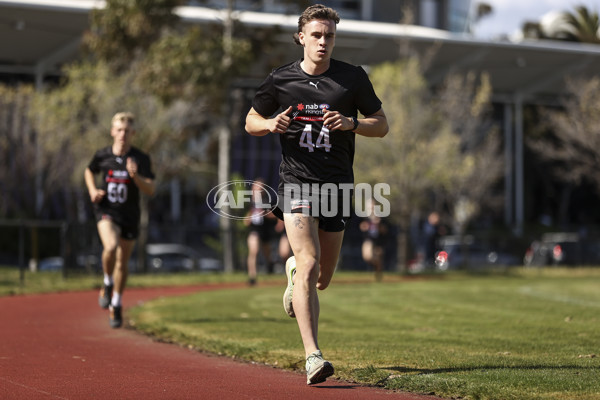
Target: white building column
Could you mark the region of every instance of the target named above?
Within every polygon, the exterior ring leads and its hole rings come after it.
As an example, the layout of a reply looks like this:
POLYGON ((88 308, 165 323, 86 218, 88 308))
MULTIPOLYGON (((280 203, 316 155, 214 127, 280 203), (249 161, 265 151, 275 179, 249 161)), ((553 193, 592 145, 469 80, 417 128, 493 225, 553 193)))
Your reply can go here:
POLYGON ((504 189, 504 222, 507 227, 512 226, 514 218, 514 156, 513 119, 513 104, 509 103, 504 103, 504 122, 503 124, 504 140, 505 176, 504 189))
POLYGON ((514 120, 515 128, 515 224, 514 228, 517 235, 520 236, 523 234, 524 216, 524 169, 523 116, 523 99, 521 94, 515 94, 515 116, 514 120))

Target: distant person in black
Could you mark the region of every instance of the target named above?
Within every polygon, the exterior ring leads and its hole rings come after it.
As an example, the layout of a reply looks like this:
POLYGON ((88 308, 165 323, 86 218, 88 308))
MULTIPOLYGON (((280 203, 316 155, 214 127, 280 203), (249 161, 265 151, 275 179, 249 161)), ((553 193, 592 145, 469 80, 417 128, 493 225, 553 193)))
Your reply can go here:
POLYGON ((250 135, 261 136, 271 133, 279 134, 282 151, 279 191, 280 203, 274 212, 283 218, 288 239, 294 256, 286 262, 287 287, 283 297, 284 308, 291 317, 296 317, 305 350, 308 384, 321 383, 334 373, 333 365, 324 360, 317 341, 319 306, 317 289, 323 290, 329 285, 337 263, 343 239, 345 224, 349 216, 342 212, 343 203, 350 201, 351 193, 344 191, 323 193, 324 185, 330 183, 339 188, 353 184, 354 178, 352 169, 355 146, 355 134, 373 137, 382 137, 389 131, 386 117, 365 70, 331 58, 336 36, 336 26, 339 21, 339 14, 333 9, 317 4, 307 8, 299 18, 295 42, 303 47, 303 58, 273 71, 260 86, 246 118, 246 130, 250 135), (318 184, 314 190, 286 197, 286 191, 295 185, 318 184), (322 201, 331 201, 330 205, 338 207, 332 216, 320 206, 322 201), (358 111, 365 117, 359 119, 358 111))
POLYGON ((121 297, 125 288, 128 272, 128 262, 133 250, 139 232, 140 212, 140 191, 147 195, 153 195, 155 190, 154 176, 149 156, 131 145, 132 139, 135 134, 134 117, 132 113, 118 113, 112 118, 111 133, 113 144, 97 151, 85 171, 85 181, 95 212, 98 232, 103 245, 102 262, 104 277, 103 286, 100 292, 99 303, 101 307, 110 310, 109 324, 115 328, 122 326, 122 308, 121 297), (96 187, 95 174, 101 174, 102 180, 100 187, 96 187))
POLYGON ((244 221, 249 230, 247 239, 248 251, 247 263, 248 277, 248 284, 255 285, 257 278, 257 264, 259 251, 262 251, 264 259, 267 264, 267 273, 271 275, 274 271, 274 263, 272 259, 271 241, 276 237, 276 229, 277 219, 270 210, 256 205, 265 204, 266 200, 262 196, 262 189, 264 186, 264 181, 259 178, 254 181, 252 188, 252 193, 253 199, 247 217, 244 221))
POLYGON ((443 229, 440 223, 440 215, 436 212, 431 212, 428 216, 423 228, 424 240, 424 255, 426 264, 430 265, 434 264, 439 247, 439 240, 442 235, 443 229))
POLYGON ((388 232, 387 224, 374 212, 375 202, 371 199, 367 199, 367 208, 371 213, 359 223, 359 227, 363 235, 363 242, 361 247, 361 251, 363 259, 366 263, 374 268, 376 281, 381 281, 383 277, 384 251, 386 236, 388 232))

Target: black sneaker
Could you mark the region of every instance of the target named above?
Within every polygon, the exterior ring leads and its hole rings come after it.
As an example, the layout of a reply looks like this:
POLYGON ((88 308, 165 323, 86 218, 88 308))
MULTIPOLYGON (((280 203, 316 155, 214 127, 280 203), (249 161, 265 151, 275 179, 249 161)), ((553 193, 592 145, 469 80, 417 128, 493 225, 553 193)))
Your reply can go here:
POLYGON ((109 306, 111 302, 113 287, 113 285, 103 285, 100 291, 98 301, 101 308, 105 309, 109 308, 109 306))
POLYGON ((274 273, 274 269, 275 265, 273 262, 269 262, 268 264, 267 262, 267 274, 271 275, 272 274, 274 273))
POLYGON ((109 308, 110 315, 109 316, 109 322, 111 327, 113 328, 117 328, 121 327, 122 323, 122 307, 120 306, 114 306, 110 305, 109 308))

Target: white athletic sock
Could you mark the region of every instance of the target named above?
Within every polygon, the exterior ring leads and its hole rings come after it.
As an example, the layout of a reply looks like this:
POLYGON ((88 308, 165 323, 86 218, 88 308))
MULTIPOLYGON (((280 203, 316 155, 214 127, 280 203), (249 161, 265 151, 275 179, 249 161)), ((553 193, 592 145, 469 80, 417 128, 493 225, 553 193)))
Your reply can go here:
POLYGON ((121 294, 119 293, 113 292, 112 297, 111 304, 114 308, 115 307, 121 306, 121 294))
POLYGON ((105 287, 106 286, 111 286, 113 285, 113 281, 112 276, 108 275, 109 274, 104 274, 104 278, 103 278, 105 287))

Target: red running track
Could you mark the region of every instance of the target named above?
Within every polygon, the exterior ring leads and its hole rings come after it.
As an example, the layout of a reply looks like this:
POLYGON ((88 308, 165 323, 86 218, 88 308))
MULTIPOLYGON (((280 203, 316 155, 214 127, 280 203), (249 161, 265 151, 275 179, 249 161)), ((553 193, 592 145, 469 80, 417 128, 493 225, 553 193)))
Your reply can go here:
MULTIPOLYGON (((319 398, 319 400, 342 399, 433 400, 433 397, 386 391, 331 379, 319 385, 307 386, 305 375, 262 365, 238 362, 228 358, 204 354, 175 345, 157 342, 130 329, 111 329, 108 324, 108 312, 97 306, 97 291, 0 297, 0 400, 35 399, 141 399, 145 400, 164 399, 255 399, 278 400, 319 398)), ((156 297, 182 294, 214 288, 206 286, 181 288, 128 289, 124 297, 125 307, 156 297)))

